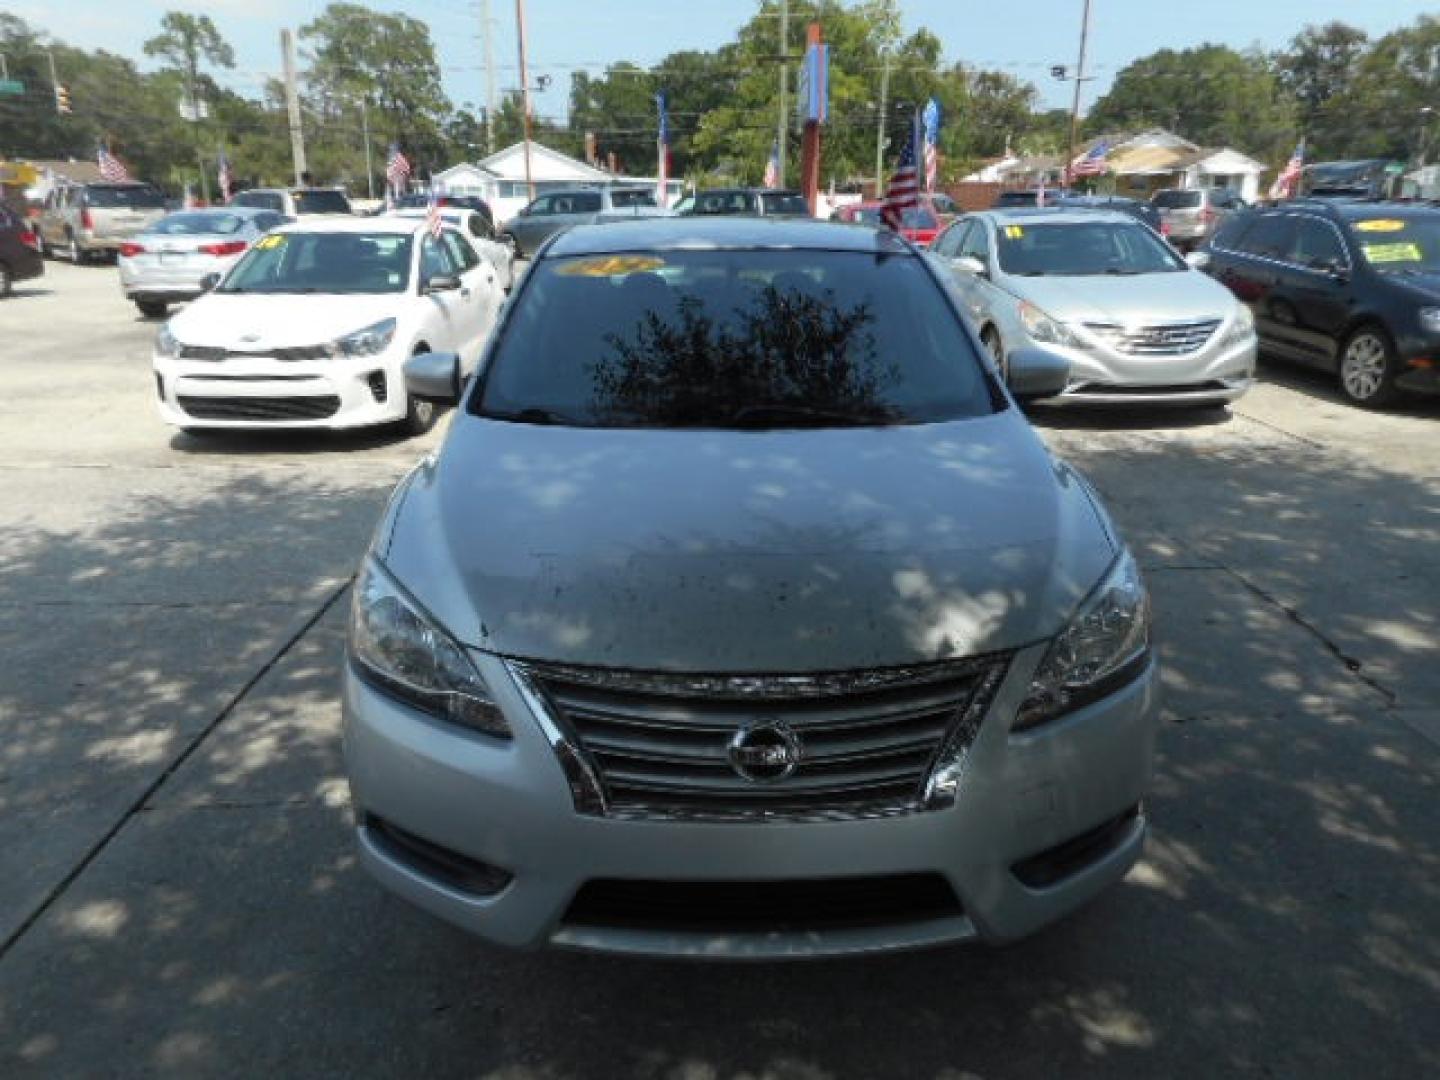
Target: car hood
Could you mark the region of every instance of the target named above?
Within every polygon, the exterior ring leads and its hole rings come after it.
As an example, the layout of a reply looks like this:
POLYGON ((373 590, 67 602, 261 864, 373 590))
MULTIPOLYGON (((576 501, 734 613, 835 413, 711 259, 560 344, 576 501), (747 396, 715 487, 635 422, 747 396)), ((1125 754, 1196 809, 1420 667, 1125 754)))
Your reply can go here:
POLYGON ((501 655, 575 664, 668 671, 761 672, 837 670, 915 663, 1014 648, 1055 634, 1115 556, 1109 533, 1079 477, 1050 457, 1021 415, 1012 411, 981 419, 894 428, 758 432, 605 430, 523 425, 459 416, 439 456, 416 471, 375 548, 395 575, 460 641, 501 655))
POLYGON ((1380 274, 1381 278, 1389 283, 1400 285, 1404 290, 1412 295, 1417 302, 1425 304, 1433 304, 1440 299, 1440 271, 1430 273, 1380 274))
POLYGON ((1052 276, 1006 279, 1014 294, 1033 303, 1057 320, 1072 322, 1082 321, 1137 323, 1184 321, 1227 317, 1237 305, 1229 290, 1198 271, 1189 270, 1181 272, 1104 276, 1052 276))
POLYGON ((205 295, 170 320, 170 331, 183 344, 220 347, 238 346, 247 351, 324 343, 366 327, 398 312, 402 294, 327 295, 321 294, 235 294, 213 293, 205 295))

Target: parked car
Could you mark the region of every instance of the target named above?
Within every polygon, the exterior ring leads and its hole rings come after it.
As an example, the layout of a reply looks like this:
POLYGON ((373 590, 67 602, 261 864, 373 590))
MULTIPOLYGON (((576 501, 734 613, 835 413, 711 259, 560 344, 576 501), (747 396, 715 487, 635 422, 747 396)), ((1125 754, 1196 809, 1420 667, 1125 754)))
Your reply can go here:
POLYGON ((700 191, 695 194, 693 204, 687 212, 692 215, 749 216, 811 218, 810 208, 802 193, 794 190, 761 188, 725 188, 700 191))
POLYGON ((153 360, 162 419, 182 429, 308 427, 344 428, 396 422, 415 434, 427 430, 437 417, 434 405, 407 395, 401 367, 412 354, 440 349, 457 351, 466 370, 473 368, 504 298, 492 268, 457 230, 447 226, 437 241, 424 223, 407 218, 311 218, 266 234, 208 293, 166 322, 157 337, 153 360))
POLYGON ((1193 259, 1252 310, 1262 351, 1267 355, 1305 363, 1336 374, 1343 393, 1355 404, 1379 408, 1395 401, 1403 391, 1440 391, 1440 209, 1412 204, 1315 200, 1298 200, 1250 212, 1227 223, 1193 259))
MULTIPOLYGON (((416 468, 394 493, 356 582, 343 691, 345 752, 361 863, 390 890, 494 942, 690 957, 794 958, 1023 937, 1122 878, 1141 853, 1156 718, 1148 598, 1137 567, 1089 484, 1045 449, 927 261, 891 232, 831 224, 688 218, 574 228, 545 248, 516 290, 479 375, 462 388, 456 358, 430 354, 407 364, 411 393, 460 404, 439 454, 416 468)), ((1012 358, 1015 394, 1046 394, 1064 385, 1064 361, 1023 349, 1012 358)))
POLYGON ((1149 201, 1159 212, 1164 233, 1176 247, 1183 251, 1191 250, 1206 241, 1230 215, 1245 208, 1245 203, 1238 194, 1225 188, 1165 189, 1155 193, 1149 201))
POLYGON ((5 206, 0 205, 0 299, 11 296, 15 283, 40 277, 44 272, 44 261, 40 251, 39 240, 30 223, 5 206))
POLYGON ((76 265, 96 257, 114 255, 121 244, 165 215, 165 197, 159 189, 143 183, 95 183, 82 185, 58 185, 46 198, 39 220, 38 230, 43 254, 62 252, 76 265))
POLYGON ((352 215, 353 209, 344 191, 332 188, 255 188, 237 192, 226 205, 269 210, 291 219, 309 215, 352 215))
MULTIPOLYGON (((1033 208, 1041 205, 1042 189, 1017 189, 1002 191, 998 194, 991 209, 1033 208)), ((1055 189, 1050 189, 1042 192, 1047 199, 1055 194, 1055 189)))
POLYGON ((601 213, 620 211, 630 214, 663 214, 656 202, 654 187, 607 186, 553 191, 539 196, 502 227, 500 239, 513 247, 517 257, 526 258, 532 255, 543 243, 558 232, 576 225, 593 223, 601 213))
POLYGON ((163 318, 170 304, 193 299, 205 291, 203 283, 211 274, 223 275, 258 238, 286 222, 278 212, 241 207, 181 211, 165 216, 119 247, 117 262, 122 292, 146 318, 163 318))
POLYGON ((1253 383, 1257 339, 1249 310, 1204 275, 1191 269, 1169 245, 1130 215, 1114 211, 1044 209, 983 212, 958 219, 937 240, 930 250, 950 269, 955 286, 983 341, 1004 369, 1013 350, 1039 346, 1055 350, 1071 362, 1069 385, 1054 401, 1123 404, 1169 403, 1216 406, 1237 400, 1253 383))
MULTIPOLYGON (((514 284, 514 252, 511 246, 498 240, 489 219, 478 211, 472 209, 442 206, 440 213, 442 220, 465 235, 472 245, 493 267, 496 280, 507 294, 514 284)), ((422 219, 428 217, 428 203, 426 209, 404 208, 392 211, 391 216, 412 219, 422 219)))
POLYGON ((1312 163, 1303 167, 1299 185, 1299 194, 1311 198, 1351 199, 1380 199, 1396 194, 1403 184, 1405 169, 1403 163, 1382 159, 1363 159, 1312 163))
MULTIPOLYGON (((442 208, 456 210, 471 210, 480 214, 485 220, 492 234, 495 227, 494 215, 488 202, 480 196, 468 195, 440 194, 436 200, 442 208)), ((429 194, 407 194, 394 201, 393 210, 428 209, 431 200, 429 194)))
POLYGON ((1087 195, 1058 192, 1046 199, 1046 205, 1069 209, 1094 209, 1118 211, 1131 215, 1165 236, 1167 227, 1163 224, 1160 211, 1148 202, 1117 195, 1087 195))
MULTIPOLYGON (((939 216, 927 199, 922 201, 921 205, 902 211, 900 233, 907 239, 923 247, 933 242, 941 227, 939 216)), ((883 226, 883 202, 866 202, 842 207, 835 212, 834 219, 844 223, 861 224, 871 227, 883 226)))

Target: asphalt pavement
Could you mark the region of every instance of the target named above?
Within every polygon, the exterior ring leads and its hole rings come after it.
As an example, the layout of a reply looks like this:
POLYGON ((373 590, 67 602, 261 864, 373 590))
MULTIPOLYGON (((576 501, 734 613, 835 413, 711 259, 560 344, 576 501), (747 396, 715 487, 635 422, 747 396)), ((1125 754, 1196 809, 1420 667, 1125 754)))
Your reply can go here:
POLYGON ((412 441, 385 435, 181 436, 155 417, 148 351, 155 329, 120 299, 114 268, 54 264, 0 308, 0 1077, 417 1076, 539 1080, 583 1077, 715 1080, 1105 1076, 1411 1077, 1440 1074, 1440 474, 1440 400, 1373 415, 1344 405, 1325 377, 1267 364, 1263 384, 1227 414, 1033 412, 1046 439, 1094 478, 1143 562, 1154 594, 1164 679, 1163 727, 1148 855, 1124 882, 1090 907, 1032 939, 1004 949, 957 948, 858 962, 709 966, 501 950, 471 939, 384 894, 356 869, 335 701, 348 583, 389 487, 441 434, 412 441))

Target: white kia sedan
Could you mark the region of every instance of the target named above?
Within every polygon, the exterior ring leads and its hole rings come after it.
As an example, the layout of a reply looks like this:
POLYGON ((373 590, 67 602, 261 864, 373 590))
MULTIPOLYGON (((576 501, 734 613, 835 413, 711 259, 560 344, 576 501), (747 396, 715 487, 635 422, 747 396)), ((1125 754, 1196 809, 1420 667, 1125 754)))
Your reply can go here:
POLYGON ((181 429, 300 427, 343 428, 394 423, 417 435, 429 429, 437 418, 435 405, 408 396, 401 367, 415 353, 457 351, 467 372, 474 367, 505 295, 494 268, 456 229, 445 225, 437 239, 421 220, 338 218, 308 220, 267 234, 206 294, 174 317, 159 331, 153 353, 161 418, 181 429))

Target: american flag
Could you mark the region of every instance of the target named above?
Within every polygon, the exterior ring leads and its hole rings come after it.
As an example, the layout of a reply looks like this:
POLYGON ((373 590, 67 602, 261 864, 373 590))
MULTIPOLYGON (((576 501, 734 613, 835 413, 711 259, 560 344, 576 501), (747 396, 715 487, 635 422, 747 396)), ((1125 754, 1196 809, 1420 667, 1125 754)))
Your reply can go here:
POLYGON ((763 177, 763 186, 768 189, 777 189, 780 185, 779 146, 777 142, 772 145, 772 151, 767 161, 763 177))
POLYGON ((895 172, 890 179, 881 212, 882 220, 891 228, 897 231, 901 228, 904 212, 919 205, 917 169, 916 164, 916 144, 919 140, 918 124, 913 126, 902 149, 895 172))
POLYGON ((1076 157, 1069 166, 1068 173, 1071 179, 1087 176, 1098 176, 1108 171, 1109 166, 1106 160, 1110 146, 1107 140, 1101 140, 1083 154, 1076 157))
POLYGON ((217 156, 217 182, 222 202, 228 202, 231 198, 234 180, 232 168, 228 158, 224 151, 220 150, 217 156))
POLYGON ((402 193, 412 171, 411 164, 395 142, 390 145, 387 159, 386 174, 389 189, 396 194, 402 193))
POLYGON ((427 205, 426 224, 431 236, 438 241, 442 234, 444 223, 441 213, 441 195, 440 186, 432 181, 427 205))
POLYGON ((97 162, 101 179, 107 182, 116 183, 126 183, 131 181, 131 177, 125 165, 102 144, 98 144, 97 149, 97 162))
POLYGON ((1269 192, 1270 198, 1275 200, 1287 198, 1294 194, 1303 168, 1305 152, 1305 146, 1303 138, 1281 172, 1277 177, 1269 192))
POLYGON ((922 121, 924 128, 924 154, 925 188, 927 192, 935 192, 939 160, 938 143, 941 115, 938 99, 931 97, 922 113, 922 121))
POLYGON ((659 91, 654 95, 658 111, 658 126, 657 149, 658 164, 657 171, 657 204, 662 208, 668 207, 668 184, 671 162, 670 135, 665 91, 659 91))

